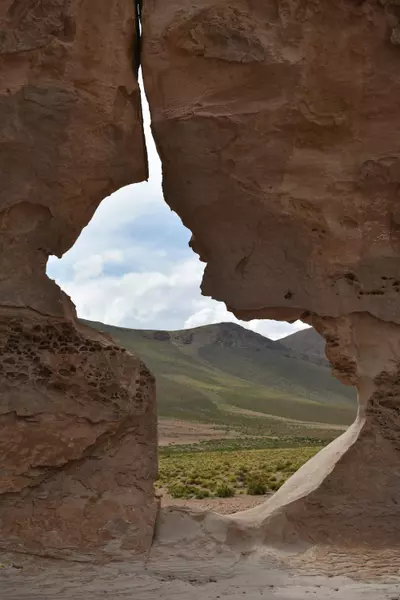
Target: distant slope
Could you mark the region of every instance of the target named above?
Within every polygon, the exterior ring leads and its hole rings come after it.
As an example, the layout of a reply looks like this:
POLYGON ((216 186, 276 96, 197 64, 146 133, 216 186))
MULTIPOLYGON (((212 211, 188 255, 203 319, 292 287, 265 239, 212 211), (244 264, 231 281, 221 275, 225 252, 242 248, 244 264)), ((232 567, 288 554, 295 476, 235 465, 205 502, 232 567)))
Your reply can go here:
POLYGON ((328 368, 306 360, 298 353, 285 347, 282 343, 273 341, 233 323, 224 323, 175 332, 134 330, 85 321, 86 323, 109 334, 123 346, 139 355, 156 375, 157 383, 159 412, 161 416, 230 424, 234 424, 255 412, 278 418, 334 424, 348 424, 355 418, 355 397, 353 389, 345 387, 332 377, 328 368))
POLYGON ((323 338, 314 330, 316 329, 310 327, 310 328, 303 330, 297 332, 279 340, 280 343, 289 349, 300 355, 302 358, 307 359, 318 364, 328 364, 325 354, 325 343, 323 338))

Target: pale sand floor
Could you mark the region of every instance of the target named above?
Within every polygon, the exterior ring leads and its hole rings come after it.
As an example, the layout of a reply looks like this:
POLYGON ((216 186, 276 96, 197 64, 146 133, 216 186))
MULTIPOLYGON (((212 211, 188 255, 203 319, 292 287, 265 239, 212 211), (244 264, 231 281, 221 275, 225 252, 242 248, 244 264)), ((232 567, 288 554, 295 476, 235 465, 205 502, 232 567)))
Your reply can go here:
POLYGON ((22 556, 2 556, 0 572, 0 600, 168 600, 258 600, 263 598, 271 600, 400 600, 400 554, 390 551, 350 553, 311 548, 302 553, 293 554, 293 548, 276 550, 267 547, 247 549, 238 536, 229 538, 229 518, 208 513, 197 513, 172 507, 161 512, 155 544, 145 562, 140 563, 127 560, 100 565, 88 563, 35 559, 22 556))
POLYGON ((170 506, 190 508, 190 509, 211 511, 220 514, 232 514, 252 508, 265 502, 270 495, 253 496, 245 494, 237 495, 231 498, 216 498, 194 499, 175 499, 163 490, 163 494, 161 498, 161 506, 166 507, 170 506))
POLYGON ((74 564, 66 565, 49 561, 19 569, 7 567, 0 571, 0 600, 132 600, 244 600, 311 600, 398 600, 400 596, 400 585, 396 583, 354 581, 345 577, 329 577, 300 574, 292 570, 282 570, 264 560, 256 564, 249 561, 235 564, 230 570, 218 567, 216 561, 184 564, 178 560, 151 564, 148 568, 126 562, 109 564, 105 566, 74 564))

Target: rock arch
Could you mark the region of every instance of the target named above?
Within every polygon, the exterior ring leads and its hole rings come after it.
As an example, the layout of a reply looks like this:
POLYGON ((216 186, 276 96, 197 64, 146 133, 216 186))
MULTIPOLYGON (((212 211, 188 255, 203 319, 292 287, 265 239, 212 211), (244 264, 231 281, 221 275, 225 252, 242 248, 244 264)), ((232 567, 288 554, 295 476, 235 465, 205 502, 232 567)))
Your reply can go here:
POLYGON ((346 433, 308 463, 266 504, 232 520, 256 529, 263 540, 303 539, 320 543, 397 545, 399 538, 398 422, 399 401, 397 389, 400 278, 398 211, 400 172, 399 114, 397 100, 400 90, 397 35, 400 13, 396 2, 303 0, 268 2, 202 0, 194 7, 188 3, 151 0, 144 4, 143 72, 150 105, 153 131, 163 164, 164 197, 193 233, 192 247, 206 263, 202 293, 222 301, 240 318, 302 319, 314 325, 325 338, 334 374, 347 384, 357 386, 360 404, 357 421, 346 433))
MULTIPOLYGON (((196 2, 149 0, 143 1, 141 62, 152 115, 153 131, 163 165, 165 199, 193 232, 192 247, 207 264, 202 293, 223 301, 240 318, 306 319, 324 335, 335 374, 359 389, 360 407, 357 423, 286 483, 270 504, 234 519, 241 527, 252 524, 262 539, 303 539, 340 544, 398 544, 398 357, 400 236, 398 202, 400 180, 398 6, 391 0, 352 1, 304 0, 200 0, 196 2)), ((116 554, 147 551, 151 541, 156 511, 151 482, 156 470, 155 404, 152 377, 138 359, 117 349, 110 340, 77 324, 72 304, 44 274, 47 256, 66 252, 89 220, 102 197, 121 186, 148 177, 139 98, 132 54, 138 29, 134 5, 126 0, 109 1, 47 0, 39 4, 4 0, 0 9, 0 66, 0 153, 5 179, 0 195, 1 451, 6 458, 0 480, 0 528, 3 547, 33 551, 116 554)))

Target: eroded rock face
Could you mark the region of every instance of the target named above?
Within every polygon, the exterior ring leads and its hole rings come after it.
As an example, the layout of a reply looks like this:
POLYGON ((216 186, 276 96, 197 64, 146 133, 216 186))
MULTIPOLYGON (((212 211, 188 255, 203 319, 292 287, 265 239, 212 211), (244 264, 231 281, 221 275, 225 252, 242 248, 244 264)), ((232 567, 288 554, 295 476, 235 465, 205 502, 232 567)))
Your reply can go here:
MULTIPOLYGON (((359 389, 360 409, 356 423, 290 480, 267 505, 234 518, 263 540, 298 540, 339 543, 398 543, 398 479, 398 368, 400 217, 397 204, 400 181, 399 52, 399 8, 396 0, 267 0, 172 0, 144 0, 142 59, 155 136, 163 163, 165 198, 193 232, 192 247, 207 264, 202 292, 224 302, 240 318, 306 319, 324 334, 336 375, 359 389)), ((3 0, 0 9, 0 156, 4 182, 0 191, 0 413, 2 468, 0 475, 0 543, 3 548, 45 554, 111 556, 146 552, 151 541, 156 509, 152 486, 155 475, 156 422, 153 380, 139 359, 116 348, 107 337, 77 325, 73 305, 44 274, 49 254, 62 255, 73 243, 105 195, 125 184, 146 179, 147 169, 135 68, 139 60, 134 4, 125 0, 45 0, 39 3, 3 0)))
POLYGON ((268 504, 233 518, 256 531, 259 541, 304 540, 340 544, 399 544, 399 534, 398 427, 398 381, 400 305, 400 225, 399 214, 400 152, 399 2, 392 0, 331 1, 325 0, 201 0, 197 2, 146 0, 144 4, 144 78, 152 116, 152 126, 163 164, 165 199, 193 232, 192 247, 207 264, 202 286, 204 294, 223 301, 240 318, 302 319, 314 325, 324 335, 335 374, 347 384, 357 385, 361 405, 356 423, 284 485, 268 504))
POLYGON ((249 523, 258 530, 258 538, 268 543, 306 541, 316 544, 350 547, 394 548, 399 546, 400 526, 400 510, 398 502, 400 487, 398 464, 400 452, 399 381, 400 330, 398 325, 383 322, 367 314, 358 314, 338 319, 326 319, 314 318, 314 325, 327 339, 327 353, 333 364, 335 374, 346 383, 354 382, 357 386, 359 401, 357 420, 347 431, 314 457, 286 482, 269 502, 233 519, 248 528, 249 523))
POLYGON ((70 248, 104 197, 124 185, 147 179, 147 164, 141 120, 140 98, 134 67, 136 39, 136 22, 133 3, 126 0, 99 1, 95 0, 45 0, 41 2, 2 0, 0 10, 0 160, 3 175, 0 195, 0 305, 31 307, 43 313, 58 315, 64 314, 58 291, 44 275, 48 255, 60 256, 70 248))
POLYGON ((157 442, 155 392, 154 379, 143 363, 105 337, 89 328, 42 316, 23 310, 17 314, 11 309, 0 309, 0 451, 2 458, 0 485, 0 525, 2 549, 31 551, 37 554, 50 555, 103 554, 107 556, 140 554, 147 551, 151 543, 157 506, 154 497, 153 484, 157 469, 157 442))
POLYGON ((3 0, 0 5, 0 156, 2 179, 0 194, 0 548, 49 556, 131 556, 147 552, 151 543, 156 512, 153 484, 157 469, 155 389, 153 377, 137 357, 116 347, 109 337, 77 324, 74 305, 44 273, 49 254, 61 255, 70 248, 104 196, 126 184, 147 178, 147 162, 143 136, 140 101, 134 62, 138 60, 134 3, 124 0, 45 0, 41 2, 3 0))
POLYGON ((202 289, 205 294, 225 302, 239 317, 296 318, 307 311, 333 317, 364 311, 384 320, 400 321, 400 290, 399 267, 400 239, 398 197, 400 180, 399 47, 394 41, 400 10, 397 2, 305 0, 201 0, 197 2, 145 0, 143 68, 154 133, 163 164, 165 199, 194 233, 193 247, 207 263, 202 289))

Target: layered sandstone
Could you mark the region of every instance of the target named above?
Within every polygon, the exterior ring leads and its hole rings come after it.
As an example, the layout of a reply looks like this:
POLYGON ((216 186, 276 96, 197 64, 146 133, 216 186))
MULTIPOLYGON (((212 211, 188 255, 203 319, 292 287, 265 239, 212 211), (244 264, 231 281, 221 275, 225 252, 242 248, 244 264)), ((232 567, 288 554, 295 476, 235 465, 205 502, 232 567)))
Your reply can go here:
POLYGON ((0 455, 0 548, 43 555, 80 556, 110 556, 146 553, 151 543, 156 512, 153 485, 157 467, 155 390, 153 377, 139 359, 115 346, 110 338, 77 324, 73 304, 45 274, 48 255, 60 256, 71 247, 104 196, 126 184, 146 179, 147 169, 137 77, 138 46, 135 4, 124 0, 45 0, 41 2, 1 1, 0 8, 0 162, 3 176, 0 191, 0 455))
POLYGON ((1 470, 0 483, 0 546, 2 550, 30 552, 45 556, 128 555, 145 553, 150 547, 157 508, 153 488, 157 467, 156 443, 157 439, 154 379, 143 363, 107 338, 89 328, 62 320, 38 315, 30 311, 1 308, 0 313, 0 386, 1 392, 0 437, 1 470))
POLYGON ((289 1, 201 0, 197 2, 145 0, 143 66, 146 91, 150 104, 153 131, 163 163, 165 199, 194 234, 193 247, 207 263, 202 292, 226 303, 239 317, 299 317, 306 311, 330 317, 365 311, 385 321, 400 321, 399 280, 400 221, 398 203, 400 179, 399 46, 392 40, 400 12, 395 2, 338 0, 289 1))
POLYGON ((141 118, 140 99, 134 64, 137 42, 134 3, 124 0, 101 1, 93 0, 45 0, 41 2, 20 2, 16 0, 2 0, 0 10, 0 160, 3 176, 0 191, 0 305, 29 307, 46 314, 64 315, 58 290, 44 275, 48 255, 62 256, 73 244, 103 198, 123 185, 147 179, 147 164, 141 118))
POLYGON ((398 325, 382 322, 367 314, 356 314, 338 319, 314 318, 314 325, 328 338, 328 355, 332 361, 335 374, 345 382, 357 383, 359 409, 355 423, 342 435, 302 467, 275 495, 270 501, 246 513, 235 515, 234 519, 242 528, 256 530, 255 537, 263 542, 279 542, 294 543, 305 541, 321 545, 328 544, 336 546, 355 547, 391 548, 398 547, 400 536, 399 508, 400 482, 397 468, 400 450, 399 387, 400 330, 398 325))
POLYGON ((398 382, 400 303, 400 219, 399 215, 400 151, 399 3, 391 0, 285 1, 201 0, 197 2, 145 0, 143 23, 144 36, 143 63, 145 84, 152 115, 152 128, 163 163, 165 199, 193 232, 192 247, 206 264, 202 293, 222 301, 240 318, 303 319, 315 325, 325 337, 335 374, 348 384, 357 385, 361 405, 355 425, 292 478, 269 503, 234 519, 257 532, 259 540, 305 539, 312 542, 399 544, 399 521, 397 464, 399 459, 398 382))
MULTIPOLYGON (((400 178, 399 47, 400 11, 396 0, 232 0, 144 0, 142 62, 156 140, 163 164, 165 199, 193 232, 192 247, 207 264, 202 292, 224 302, 241 318, 303 319, 315 325, 325 337, 336 375, 359 388, 360 408, 356 423, 290 480, 268 505, 235 518, 237 526, 249 528, 261 540, 303 540, 344 544, 398 544, 398 373, 400 216, 398 206, 400 178)), ((123 0, 46 0, 34 3, 3 0, 0 7, 0 158, 4 178, 0 193, 0 412, 2 468, 0 475, 0 544, 5 549, 53 555, 117 555, 147 552, 151 541, 156 511, 152 485, 156 469, 156 422, 153 378, 138 358, 117 348, 108 337, 77 325, 73 305, 44 274, 48 255, 61 255, 70 248, 104 196, 127 183, 146 179, 147 171, 136 70, 139 63, 138 25, 134 3, 123 0)))

